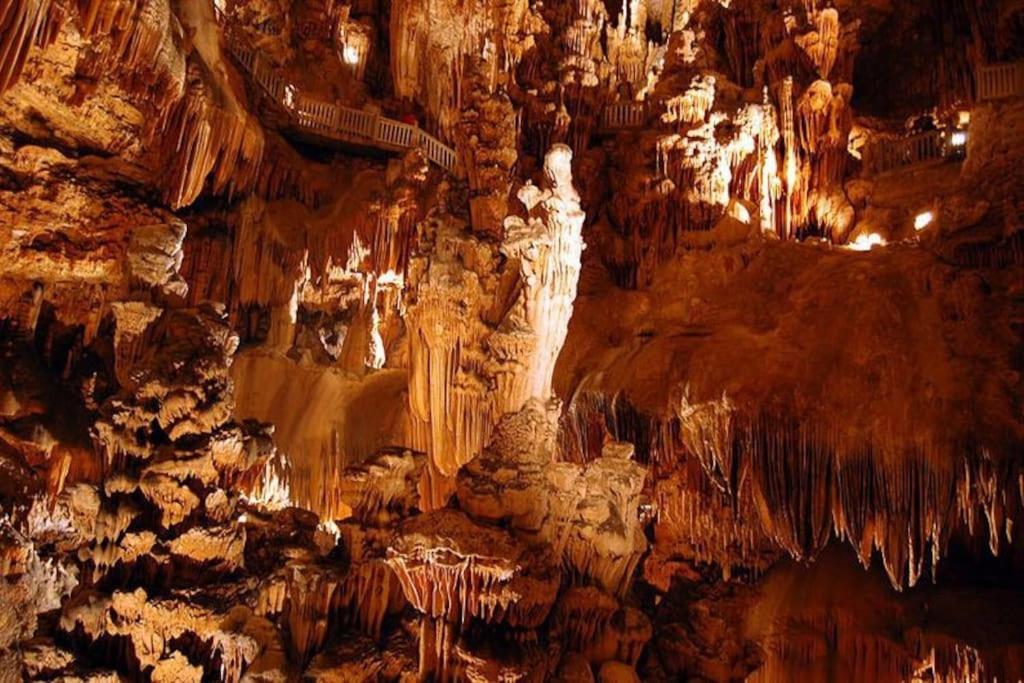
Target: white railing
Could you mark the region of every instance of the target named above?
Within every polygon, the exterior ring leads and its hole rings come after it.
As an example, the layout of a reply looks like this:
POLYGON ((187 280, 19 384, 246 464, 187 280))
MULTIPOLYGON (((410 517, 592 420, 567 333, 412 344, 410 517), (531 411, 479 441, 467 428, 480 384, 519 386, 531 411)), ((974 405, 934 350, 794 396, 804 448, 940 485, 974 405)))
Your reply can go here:
MULTIPOLYGON (((286 110, 293 124, 302 130, 324 136, 358 142, 386 149, 420 148, 431 162, 453 173, 457 171, 457 158, 454 150, 416 126, 381 116, 372 112, 355 109, 304 94, 280 77, 270 63, 255 50, 236 39, 226 30, 228 49, 270 99, 286 110)), ((217 19, 224 24, 225 16, 217 9, 217 19)))
POLYGON ((293 109, 295 113, 297 122, 304 128, 329 132, 337 129, 337 107, 332 103, 303 95, 295 96, 293 109))
POLYGON ((418 144, 425 152, 426 156, 433 162, 443 168, 451 169, 456 167, 457 161, 455 151, 424 131, 420 130, 418 132, 419 137, 418 144))
MULTIPOLYGON (((431 162, 453 173, 457 171, 457 158, 455 150, 416 126, 381 116, 375 113, 348 107, 303 94, 285 81, 259 52, 236 38, 232 31, 225 30, 227 47, 237 61, 273 101, 287 111, 293 124, 306 131, 329 137, 358 138, 360 142, 387 149, 421 148, 431 162)), ((645 102, 626 101, 607 105, 600 116, 603 129, 623 129, 643 126, 647 120, 647 106, 645 102)), ((226 27, 226 18, 215 4, 217 20, 226 27)))
POLYGON ((385 145, 396 147, 405 148, 414 146, 417 141, 415 135, 417 127, 394 120, 381 117, 379 121, 376 137, 375 139, 385 145))
POLYGON ((348 131, 353 134, 372 139, 376 137, 377 121, 377 116, 370 112, 344 107, 339 107, 337 125, 339 129, 348 131))
POLYGON ((603 129, 615 129, 639 127, 646 123, 647 117, 647 107, 645 102, 633 102, 629 101, 615 103, 607 105, 602 113, 601 122, 603 129))
POLYGON ((978 100, 984 101, 1024 95, 1024 62, 1009 63, 986 65, 979 68, 977 74, 977 94, 978 100))
POLYGON ((901 167, 908 166, 944 158, 950 147, 946 144, 945 133, 939 129, 896 140, 882 140, 869 146, 865 155, 865 167, 873 174, 883 173, 901 167))

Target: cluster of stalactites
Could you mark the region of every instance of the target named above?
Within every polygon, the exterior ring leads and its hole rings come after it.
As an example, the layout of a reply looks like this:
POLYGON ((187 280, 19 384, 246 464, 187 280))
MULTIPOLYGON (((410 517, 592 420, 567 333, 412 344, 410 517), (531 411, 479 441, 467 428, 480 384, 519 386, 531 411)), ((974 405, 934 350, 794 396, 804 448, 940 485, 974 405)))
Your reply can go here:
MULTIPOLYGON (((831 428, 764 416, 746 421, 724 400, 686 407, 680 414, 680 436, 686 449, 700 461, 707 476, 734 500, 741 515, 756 509, 758 517, 735 520, 736 534, 725 534, 721 544, 704 552, 735 565, 757 569, 765 555, 762 536, 795 558, 805 560, 815 557, 833 536, 850 541, 863 565, 869 566, 874 551, 879 551, 892 584, 898 589, 914 585, 929 566, 933 574, 954 530, 961 528, 974 533, 979 510, 986 519, 990 548, 994 554, 1009 540, 1022 511, 1021 465, 984 448, 938 442, 924 436, 913 438, 909 447, 905 435, 891 427, 877 430, 870 439, 856 438, 831 428)), ((703 516, 677 497, 665 511, 666 521, 679 516, 679 524, 704 525, 703 516)))
MULTIPOLYGON (((727 80, 701 52, 712 50, 701 20, 691 22, 690 7, 672 7, 687 26, 672 39, 675 50, 664 69, 687 86, 674 94, 659 86, 662 127, 649 156, 655 166, 649 175, 633 172, 630 191, 618 193, 609 208, 614 233, 605 257, 617 281, 628 286, 649 281, 650 271, 690 244, 686 232, 710 230, 734 200, 756 207, 758 227, 786 239, 799 238, 814 230, 836 242, 846 239, 854 215, 840 188, 847 169, 848 141, 852 125, 850 74, 856 46, 856 22, 843 26, 835 8, 817 8, 785 15, 777 24, 763 21, 756 9, 722 3, 725 50, 740 85, 762 88, 760 104, 727 80)), ((643 3, 628 3, 619 28, 646 12, 643 3)))
POLYGON ((665 100, 660 122, 668 130, 652 140, 651 158, 655 167, 646 174, 629 178, 630 190, 617 193, 609 205, 609 217, 614 231, 602 254, 618 282, 628 287, 649 282, 659 265, 672 259, 679 249, 697 242, 728 214, 763 231, 773 231, 780 219, 783 188, 776 151, 780 133, 777 111, 766 97, 759 103, 737 104, 734 110, 725 102, 719 102, 719 84, 714 76, 695 76, 686 92, 665 100), (731 209, 738 203, 745 207, 742 211, 731 209))
POLYGON ((16 83, 20 78, 30 51, 35 46, 47 46, 55 40, 65 19, 63 5, 51 0, 1 0, 0 5, 0 94, 16 83))
POLYGON ((696 77, 687 92, 666 102, 667 110, 661 120, 677 127, 677 132, 662 136, 657 141, 657 171, 683 193, 686 202, 724 208, 732 198, 747 200, 764 209, 763 223, 769 226, 774 224, 775 201, 781 190, 777 176, 778 166, 774 150, 780 136, 775 108, 768 103, 745 105, 730 115, 712 109, 715 101, 715 78, 707 76, 696 77), (723 135, 729 129, 733 133, 723 135))
POLYGON ((619 83, 626 89, 626 94, 632 97, 654 85, 648 82, 648 77, 655 64, 664 57, 665 47, 658 47, 646 38, 647 13, 648 9, 646 0, 628 0, 624 3, 617 24, 606 26, 607 58, 612 67, 609 88, 615 90, 619 83))
POLYGON ((159 122, 152 138, 162 140, 162 154, 171 161, 167 166, 162 184, 166 201, 175 209, 190 205, 206 188, 215 194, 242 195, 256 186, 264 151, 264 134, 258 121, 244 112, 230 112, 213 104, 202 81, 192 78, 185 96, 168 109, 159 122))
POLYGON ((83 35, 92 38, 92 52, 88 60, 80 60, 78 69, 85 82, 97 83, 117 64, 123 85, 142 107, 153 107, 154 114, 144 132, 147 140, 156 146, 162 158, 168 161, 159 180, 166 201, 174 208, 190 205, 207 188, 215 194, 234 194, 246 192, 254 187, 264 148, 264 137, 258 122, 238 107, 230 107, 220 103, 226 97, 219 90, 227 85, 212 83, 197 57, 187 55, 182 45, 184 32, 170 4, 164 0, 152 0, 144 3, 117 0, 110 2, 89 1, 80 7, 83 35))
MULTIPOLYGON (((233 317, 256 313, 268 320, 267 341, 271 347, 285 351, 301 341, 300 311, 345 311, 349 332, 332 345, 322 341, 324 352, 347 369, 358 371, 383 367, 401 329, 399 315, 405 311, 403 292, 409 260, 417 239, 416 229, 430 178, 428 162, 418 149, 393 162, 387 175, 385 188, 367 200, 366 211, 355 218, 353 228, 341 230, 311 228, 301 240, 284 228, 289 218, 280 205, 252 195, 238 205, 227 221, 234 234, 229 241, 210 233, 192 241, 185 267, 190 281, 198 284, 195 300, 226 300, 233 317), (221 269, 211 266, 217 260, 221 269)), ((374 181, 377 171, 366 171, 362 178, 374 181)))
POLYGON ((844 240, 849 227, 848 209, 831 201, 819 201, 841 185, 847 168, 849 139, 853 120, 851 104, 853 88, 846 80, 852 76, 852 59, 857 49, 857 22, 842 26, 836 8, 807 9, 808 32, 796 36, 796 26, 790 28, 797 48, 813 66, 809 78, 798 78, 800 64, 780 63, 771 56, 789 54, 786 50, 778 49, 769 56, 766 77, 776 97, 780 114, 785 157, 780 175, 784 192, 783 209, 776 223, 779 235, 785 239, 799 237, 812 225, 823 226, 824 236, 838 242, 844 240))
POLYGON ((545 621, 558 593, 561 578, 550 554, 543 546, 528 546, 501 528, 476 523, 463 513, 450 509, 442 509, 411 518, 398 527, 387 551, 387 562, 394 571, 406 599, 419 613, 420 675, 437 680, 458 680, 465 667, 485 663, 470 654, 457 636, 479 627, 499 627, 511 642, 536 640, 536 631, 545 621))
POLYGON ((234 683, 240 680, 245 667, 255 659, 261 650, 261 644, 253 632, 256 620, 246 610, 228 612, 199 606, 177 598, 151 599, 142 588, 129 592, 116 591, 108 596, 93 592, 84 594, 78 600, 67 604, 58 625, 65 634, 73 633, 90 642, 120 641, 118 664, 139 677, 146 671, 153 681, 200 681, 214 674, 220 680, 234 683), (200 656, 189 657, 182 651, 180 643, 193 639, 199 647, 189 651, 200 656))
POLYGON ((47 46, 57 38, 69 17, 88 43, 76 65, 76 101, 84 100, 113 72, 131 102, 147 115, 142 137, 145 145, 154 148, 163 164, 154 168, 165 201, 175 209, 192 204, 205 189, 217 194, 241 194, 255 188, 264 151, 264 137, 259 123, 234 102, 227 83, 215 83, 200 57, 188 54, 184 30, 169 0, 88 0, 70 5, 43 0, 11 0, 0 5, 0 93, 18 80, 32 45, 47 46))
POLYGON ((453 139, 458 116, 466 91, 466 63, 475 59, 483 59, 491 63, 492 88, 499 72, 510 73, 533 42, 532 27, 535 20, 525 1, 501 3, 497 8, 488 8, 479 3, 476 7, 469 8, 449 0, 439 0, 426 4, 404 0, 391 7, 391 64, 395 90, 398 96, 412 98, 421 103, 445 139, 453 139))
POLYGON ((535 549, 531 550, 501 529, 477 524, 461 512, 445 509, 414 517, 401 525, 388 551, 388 563, 396 572, 406 597, 416 610, 432 618, 464 625, 475 619, 488 623, 503 623, 513 627, 535 628, 543 622, 552 604, 559 585, 558 575, 549 559, 535 549))

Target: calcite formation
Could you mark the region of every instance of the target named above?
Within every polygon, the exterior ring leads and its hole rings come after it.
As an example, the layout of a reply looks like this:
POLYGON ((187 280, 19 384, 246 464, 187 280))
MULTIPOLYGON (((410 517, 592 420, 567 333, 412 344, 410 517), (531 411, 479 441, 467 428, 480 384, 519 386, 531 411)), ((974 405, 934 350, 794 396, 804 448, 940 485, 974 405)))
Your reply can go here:
POLYGON ((516 193, 526 210, 526 217, 511 215, 504 222, 504 239, 499 243, 466 234, 452 216, 439 216, 433 224, 433 247, 411 263, 408 321, 410 328, 410 409, 414 442, 430 459, 423 493, 428 507, 443 505, 451 486, 444 484, 481 451, 497 418, 520 409, 528 399, 550 399, 554 362, 565 339, 580 270, 583 216, 572 180, 570 148, 557 144, 545 156, 543 186, 527 183, 516 193))
POLYGON ((1016 0, 458 0, 0 0, 0 602, 0 681, 766 681, 1024 681, 1023 541, 1024 514, 1024 11, 1016 0))

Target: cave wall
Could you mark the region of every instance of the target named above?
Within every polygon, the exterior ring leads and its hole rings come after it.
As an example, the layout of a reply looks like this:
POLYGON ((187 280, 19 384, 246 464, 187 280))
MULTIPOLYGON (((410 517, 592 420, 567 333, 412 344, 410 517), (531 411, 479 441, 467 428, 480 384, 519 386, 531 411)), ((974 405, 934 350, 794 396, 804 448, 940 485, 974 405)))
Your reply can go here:
POLYGON ((0 679, 171 680, 1014 680, 1022 676, 1019 639, 1024 488, 1021 181, 1023 93, 984 102, 975 96, 980 66, 1020 58, 1018 1, 637 0, 629 2, 234 0, 0 0, 0 467, 0 591, 12 609, 0 622, 0 679), (402 127, 453 152, 450 167, 425 150, 344 134, 300 109, 309 104, 402 127), (938 154, 879 173, 875 161, 885 149, 901 149, 926 114, 937 128, 938 154))

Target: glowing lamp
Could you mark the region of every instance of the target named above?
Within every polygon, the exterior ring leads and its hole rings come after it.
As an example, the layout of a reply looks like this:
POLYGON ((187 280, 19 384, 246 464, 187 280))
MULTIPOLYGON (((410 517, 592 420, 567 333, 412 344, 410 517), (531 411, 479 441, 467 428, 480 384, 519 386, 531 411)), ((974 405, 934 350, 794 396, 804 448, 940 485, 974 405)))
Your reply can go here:
POLYGON ((966 145, 967 139, 967 135, 966 131, 954 131, 951 136, 950 140, 953 147, 960 148, 966 145))
POLYGON ((346 64, 355 65, 359 62, 359 49, 353 45, 344 45, 342 52, 342 57, 346 64))
POLYGON ((958 126, 965 127, 970 124, 971 114, 969 110, 966 110, 958 112, 958 126))
POLYGON ((847 247, 855 251, 868 251, 877 246, 882 246, 886 244, 885 240, 877 233, 860 234, 853 242, 851 242, 847 247))
POLYGON ((934 214, 930 211, 926 211, 919 214, 915 217, 914 226, 917 231, 922 230, 931 224, 934 220, 934 214))

